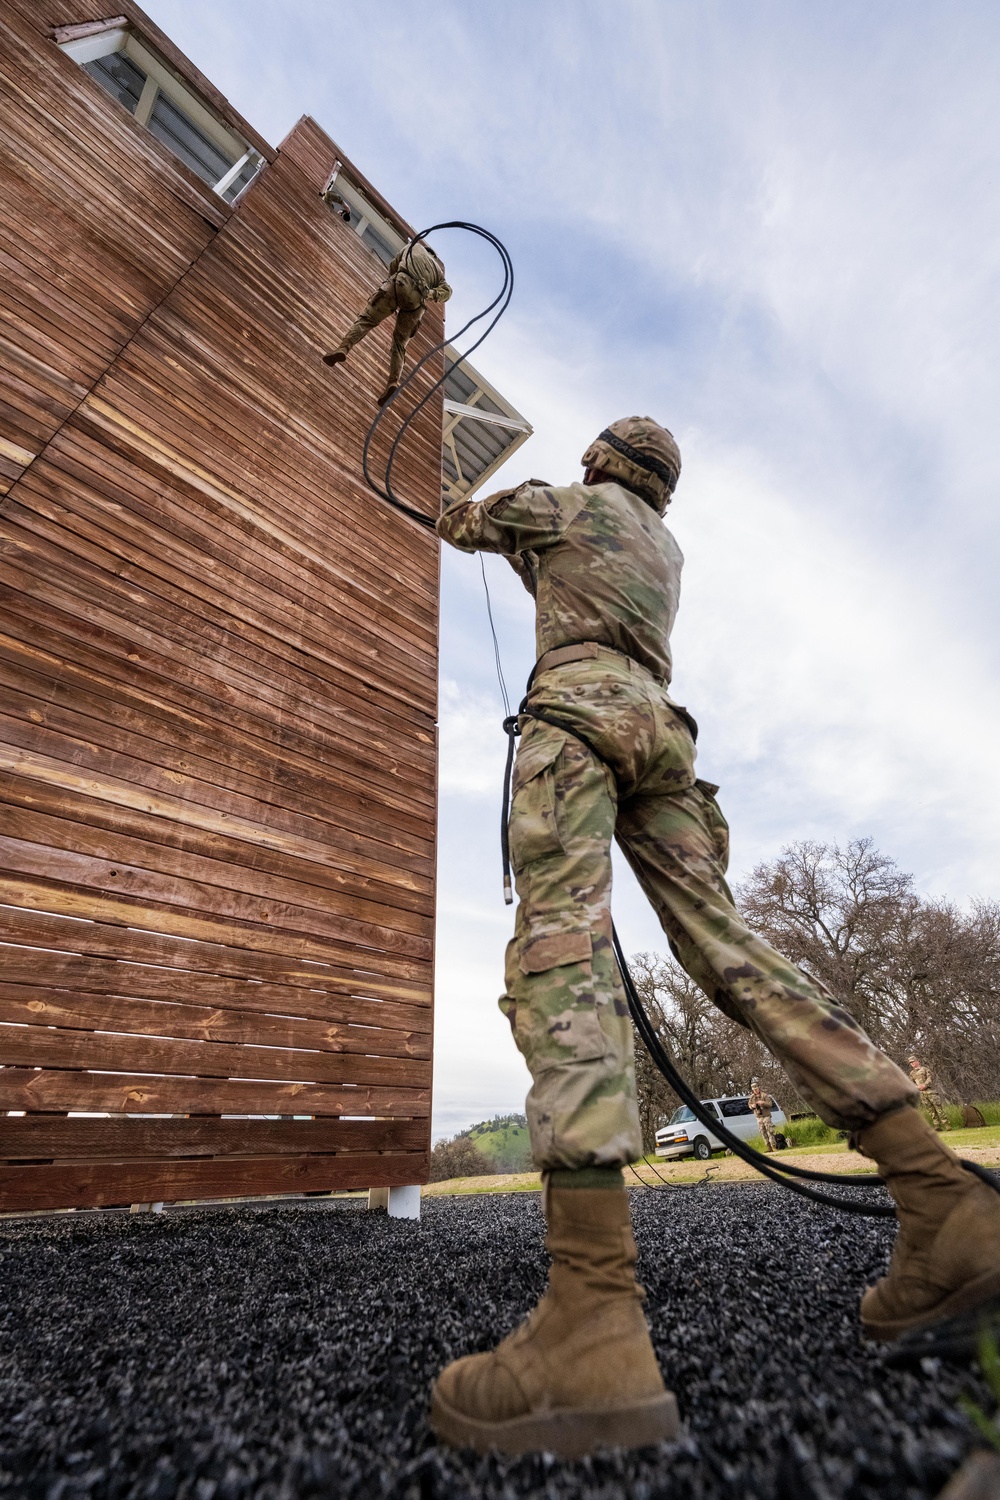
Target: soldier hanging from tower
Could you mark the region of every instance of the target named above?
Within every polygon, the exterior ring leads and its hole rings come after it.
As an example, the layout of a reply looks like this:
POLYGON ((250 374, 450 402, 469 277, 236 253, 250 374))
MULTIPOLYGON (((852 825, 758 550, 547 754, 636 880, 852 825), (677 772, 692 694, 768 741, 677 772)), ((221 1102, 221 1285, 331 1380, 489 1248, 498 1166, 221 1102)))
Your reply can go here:
POLYGON ((324 356, 324 363, 331 366, 344 362, 351 349, 379 324, 395 312, 396 319, 391 347, 387 385, 378 399, 378 405, 382 405, 394 395, 401 381, 407 346, 421 324, 428 302, 444 303, 452 296, 452 290, 445 279, 444 264, 430 246, 417 239, 408 245, 390 262, 387 278, 373 294, 366 306, 345 334, 337 348, 324 356))

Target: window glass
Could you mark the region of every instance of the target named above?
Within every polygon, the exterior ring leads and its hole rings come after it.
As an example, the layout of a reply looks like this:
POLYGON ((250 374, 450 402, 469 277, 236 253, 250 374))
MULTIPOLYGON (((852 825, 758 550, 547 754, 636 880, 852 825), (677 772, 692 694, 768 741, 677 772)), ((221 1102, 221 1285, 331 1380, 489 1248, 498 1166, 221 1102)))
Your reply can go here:
POLYGON ((724 1118, 730 1118, 747 1115, 751 1112, 746 1098, 732 1099, 720 1101, 720 1108, 724 1118))
POLYGON ((134 115, 147 75, 122 53, 113 53, 82 65, 85 71, 134 115))
POLYGON ((158 95, 149 122, 149 130, 187 165, 208 183, 212 185, 221 179, 234 163, 194 125, 193 121, 161 91, 158 95))
POLYGON ((361 236, 364 243, 387 265, 394 259, 395 252, 386 240, 369 224, 365 228, 361 236))
POLYGON ((672 1125, 690 1122, 696 1119, 692 1111, 687 1106, 683 1106, 676 1110, 669 1123, 672 1125))

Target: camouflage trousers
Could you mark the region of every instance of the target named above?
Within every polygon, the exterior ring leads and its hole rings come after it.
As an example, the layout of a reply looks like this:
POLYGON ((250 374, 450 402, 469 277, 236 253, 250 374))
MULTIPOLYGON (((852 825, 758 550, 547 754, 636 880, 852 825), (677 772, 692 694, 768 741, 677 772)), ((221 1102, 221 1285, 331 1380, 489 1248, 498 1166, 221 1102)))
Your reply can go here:
POLYGON ((509 841, 519 903, 506 961, 506 992, 500 1003, 534 1080, 526 1102, 534 1159, 540 1169, 621 1165, 641 1154, 630 1017, 611 942, 611 841, 616 837, 684 967, 721 1010, 750 1028, 778 1058, 801 1093, 828 1124, 857 1130, 917 1094, 909 1078, 875 1046, 831 995, 749 930, 733 903, 726 881, 728 830, 711 785, 695 780, 692 736, 656 679, 628 657, 608 655, 557 667, 536 675, 527 706, 575 728, 597 752, 555 727, 524 717, 513 783, 509 841))
POLYGON ((407 346, 421 324, 425 310, 422 298, 408 277, 397 274, 388 279, 373 295, 365 308, 341 340, 338 349, 346 354, 372 330, 395 312, 396 320, 391 347, 388 377, 388 385, 397 384, 401 379, 407 346))
POLYGON ((756 1116, 759 1133, 763 1139, 769 1151, 777 1151, 776 1135, 770 1114, 756 1116))
POLYGON ((940 1096, 933 1088, 928 1087, 921 1090, 919 1094, 919 1105, 929 1116, 933 1127, 937 1130, 945 1130, 951 1128, 944 1110, 940 1096))

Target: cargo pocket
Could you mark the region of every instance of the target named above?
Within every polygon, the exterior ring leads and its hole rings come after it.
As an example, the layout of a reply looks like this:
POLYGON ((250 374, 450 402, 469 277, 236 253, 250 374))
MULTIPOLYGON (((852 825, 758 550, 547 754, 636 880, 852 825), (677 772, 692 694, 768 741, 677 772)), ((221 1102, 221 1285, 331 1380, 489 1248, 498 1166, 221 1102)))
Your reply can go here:
POLYGON ((528 974, 540 973, 570 964, 586 964, 589 970, 592 958, 592 942, 590 930, 538 936, 527 940, 522 947, 520 957, 520 966, 523 973, 528 974))
POLYGON ((518 1005, 514 1033, 533 1073, 548 1068, 593 1061, 608 1056, 610 1047, 601 1025, 593 989, 592 958, 592 937, 588 928, 572 931, 527 937, 520 949, 519 962, 522 973, 534 977, 529 1003, 518 1005))
POLYGON ((522 743, 517 756, 513 777, 509 833, 512 868, 517 872, 531 862, 547 855, 564 852, 556 818, 555 779, 554 765, 563 747, 564 740, 547 734, 522 743))
POLYGON ((720 788, 715 784, 700 779, 695 781, 695 786, 701 795, 706 807, 706 825, 712 837, 721 871, 725 875, 729 859, 729 826, 715 797, 720 788))

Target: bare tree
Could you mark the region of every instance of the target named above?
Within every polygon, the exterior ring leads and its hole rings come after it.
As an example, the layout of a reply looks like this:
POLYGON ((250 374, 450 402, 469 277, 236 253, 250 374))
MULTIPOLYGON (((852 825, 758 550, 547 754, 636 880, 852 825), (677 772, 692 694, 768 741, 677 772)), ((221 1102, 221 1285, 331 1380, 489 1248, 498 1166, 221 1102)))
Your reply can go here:
MULTIPOLYGON (((946 901, 926 901, 915 892, 912 877, 874 847, 872 839, 859 839, 842 846, 808 841, 789 845, 773 860, 758 865, 736 895, 750 926, 788 958, 825 984, 879 1046, 903 1066, 913 1051, 933 1069, 939 1090, 953 1102, 995 1099, 1000 1095, 1000 902, 979 901, 966 911, 946 901)), ((639 995, 680 1071, 701 1098, 748 1089, 751 1076, 758 1075, 787 1111, 806 1107, 777 1063, 751 1033, 720 1013, 673 959, 639 953, 629 963, 639 995)), ((636 1070, 644 1144, 651 1149, 656 1128, 678 1103, 637 1037, 636 1070)))
MULTIPOLYGON (((645 1009, 679 1072, 701 1099, 749 1091, 751 1077, 758 1076, 787 1111, 807 1108, 774 1058, 750 1032, 721 1013, 674 959, 642 952, 630 958, 630 972, 645 1009)), ((667 1120, 681 1102, 659 1072, 637 1033, 635 1039, 637 1095, 644 1150, 653 1150, 656 1129, 667 1120)))

